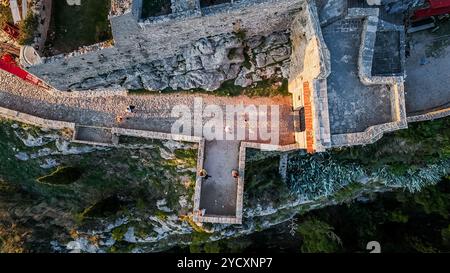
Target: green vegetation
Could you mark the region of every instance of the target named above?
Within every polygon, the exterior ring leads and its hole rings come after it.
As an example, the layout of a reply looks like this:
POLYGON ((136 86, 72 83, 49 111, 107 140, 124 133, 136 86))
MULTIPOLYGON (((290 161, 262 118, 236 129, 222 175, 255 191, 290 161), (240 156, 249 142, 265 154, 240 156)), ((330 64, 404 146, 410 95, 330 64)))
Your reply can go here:
POLYGON ((214 92, 215 95, 224 96, 235 96, 244 95, 250 97, 271 97, 279 95, 286 96, 290 95, 288 91, 288 82, 286 79, 280 82, 277 82, 273 80, 264 80, 256 83, 256 85, 250 86, 245 88, 238 86, 234 85, 234 80, 224 82, 220 88, 214 92))
POLYGON ((158 209, 155 213, 155 216, 162 221, 168 220, 167 219, 168 216, 166 212, 159 210, 158 209))
MULTIPOLYGON (((233 245, 244 253, 255 253, 271 251, 286 253, 302 252, 307 253, 323 253, 338 252, 349 253, 360 252, 367 253, 366 244, 371 241, 378 241, 381 245, 381 252, 386 253, 423 252, 450 252, 450 220, 448 216, 450 212, 450 177, 444 179, 438 184, 427 187, 422 192, 410 193, 400 189, 393 192, 378 193, 364 196, 371 199, 363 202, 356 202, 327 207, 316 210, 309 211, 296 217, 291 221, 285 222, 269 229, 246 236, 214 242, 213 248, 220 247, 220 253, 232 252, 233 245), (436 198, 443 201, 436 202, 436 198)), ((201 250, 205 249, 206 243, 201 250)))
MULTIPOLYGON (((380 241, 384 252, 450 252, 450 180, 447 176, 450 160, 450 117, 437 120, 410 124, 408 128, 385 136, 375 144, 337 149, 324 153, 309 155, 302 152, 293 152, 289 154, 287 185, 280 181, 278 170, 279 155, 268 152, 253 152, 251 149, 247 155, 245 199, 247 209, 259 204, 272 206, 271 201, 284 200, 300 195, 314 201, 318 204, 341 203, 339 205, 311 211, 311 206, 298 207, 295 229, 286 222, 273 229, 239 239, 252 242, 245 250, 251 252, 271 248, 276 251, 329 252, 366 252, 366 244, 370 241, 380 241), (371 190, 379 187, 383 188, 387 186, 403 187, 394 192, 374 194, 371 190), (361 198, 365 203, 350 203, 357 197, 361 198), (293 228, 297 231, 292 235, 293 228)), ((276 215, 288 214, 293 212, 280 209, 276 215)))
POLYGON ((112 36, 108 16, 111 5, 111 0, 83 0, 80 6, 75 5, 69 6, 66 1, 53 1, 52 19, 49 31, 49 35, 46 47, 50 50, 47 54, 52 55, 62 53, 67 53, 75 50, 82 46, 92 45, 93 44, 110 40, 112 36))
POLYGON ((243 202, 255 204, 263 204, 266 202, 272 202, 277 203, 286 200, 290 192, 285 183, 281 179, 279 172, 279 164, 280 156, 272 156, 264 159, 256 161, 246 165, 245 180, 245 191, 246 195, 243 202))
POLYGON ((85 209, 81 214, 82 219, 81 220, 92 217, 93 218, 105 218, 114 215, 122 209, 123 209, 126 204, 127 203, 119 199, 120 198, 116 195, 112 195, 112 196, 106 198, 85 209))
POLYGON ((374 240, 381 242, 383 252, 445 252, 450 251, 449 245, 447 245, 447 232, 450 222, 448 216, 450 212, 450 180, 445 179, 437 185, 426 187, 423 191, 415 193, 404 192, 400 190, 395 192, 381 194, 377 194, 371 203, 356 203, 327 208, 311 212, 304 216, 324 222, 334 228, 334 232, 341 238, 344 252, 364 251, 367 243, 374 240))
MULTIPOLYGON (((138 148, 113 148, 93 150, 87 153, 77 154, 61 154, 54 138, 55 133, 63 137, 63 132, 56 131, 44 132, 38 128, 4 120, 0 120, 0 195, 0 212, 5 225, 17 224, 20 234, 32 234, 41 240, 53 240, 56 236, 64 238, 73 229, 78 230, 86 227, 96 229, 105 221, 124 217, 146 219, 152 215, 169 221, 168 216, 187 213, 192 210, 192 202, 193 186, 192 179, 196 173, 189 167, 196 159, 195 144, 183 143, 184 151, 172 152, 163 145, 163 141, 147 141, 148 145, 138 148), (58 219, 57 224, 52 221, 44 221, 39 227, 34 224, 37 220, 28 221, 28 213, 19 223, 9 217, 8 208, 13 206, 15 211, 27 211, 32 206, 41 219, 53 218, 58 219), (62 166, 51 173, 40 166, 48 159, 54 160, 62 166), (33 147, 25 146, 23 140, 29 139, 30 134, 35 138, 42 138, 44 145, 33 147), (159 212, 156 206, 157 200, 167 199, 167 206, 174 211, 170 213, 159 212), (161 158, 162 148, 166 154, 171 154, 179 163, 174 165, 172 161, 161 158), (27 160, 20 160, 15 156, 21 153, 28 155, 27 160), (186 198, 187 204, 180 204, 181 197, 186 198), (40 183, 35 183, 38 178, 40 183)), ((144 237, 153 232, 152 223, 145 221, 143 227, 139 227, 140 235, 144 237)), ((0 228, 0 238, 6 238, 5 246, 12 247, 9 241, 10 236, 15 236, 11 231, 0 228)), ((120 244, 115 245, 116 251, 124 251, 130 246, 120 244)), ((87 148, 87 146, 77 146, 70 143, 68 148, 87 148)), ((115 231, 115 237, 120 239, 122 231, 115 231)), ((132 139, 128 139, 129 144, 133 144, 132 139)), ((20 245, 14 244, 20 250, 20 245)))
POLYGON ((157 16, 166 15, 171 13, 171 0, 143 0, 141 18, 155 17, 157 16))
POLYGON ((197 161, 198 153, 197 149, 176 149, 174 152, 175 155, 177 159, 184 161, 185 163, 188 167, 195 168, 197 165, 197 161))
POLYGON ((55 171, 48 175, 41 177, 40 177, 36 180, 40 183, 48 184, 53 185, 68 185, 73 183, 80 179, 82 172, 83 171, 75 167, 58 167, 55 171))
POLYGON ((301 252, 306 253, 330 253, 337 252, 339 249, 341 244, 341 240, 334 232, 334 228, 326 223, 319 220, 313 219, 308 219, 299 225, 297 231, 302 238, 301 247, 301 252))
POLYGON ((0 5, 0 28, 3 28, 4 24, 8 23, 6 22, 13 23, 13 20, 11 12, 9 7, 5 6, 1 4, 0 5))
POLYGON ((353 182, 347 185, 343 188, 337 191, 333 194, 333 198, 338 202, 344 202, 350 200, 354 197, 356 192, 363 189, 364 187, 361 183, 357 183, 353 182))
MULTIPOLYGON (((249 54, 249 50, 250 50, 248 46, 246 46, 243 53, 244 55, 244 60, 243 64, 242 64, 244 68, 250 69, 252 68, 252 64, 250 55, 249 54)), ((287 84, 287 80, 285 80, 281 83, 283 84, 287 84)), ((286 90, 282 90, 286 92, 287 92, 287 85, 285 88, 286 90)))
POLYGON ((440 160, 449 158, 450 154, 450 118, 444 118, 428 122, 410 123, 408 129, 398 131, 385 136, 376 143, 371 145, 350 147, 333 151, 333 157, 343 162, 348 162, 357 163, 372 170, 375 170, 386 165, 397 174, 405 173, 408 169, 412 169, 422 167, 430 163, 434 163, 440 160))
POLYGON ((19 23, 20 35, 18 42, 21 45, 29 45, 33 43, 34 42, 34 38, 37 30, 38 24, 38 17, 31 11, 29 11, 26 18, 19 23))
POLYGON ((126 226, 121 226, 114 229, 113 228, 112 234, 112 238, 117 241, 121 241, 124 237, 128 229, 128 227, 126 226))
MULTIPOLYGON (((234 80, 225 81, 220 88, 214 91, 206 91, 202 89, 184 90, 176 90, 168 89, 161 91, 161 92, 166 93, 174 93, 181 94, 185 93, 192 94, 198 93, 209 94, 225 97, 231 97, 243 95, 250 97, 262 97, 285 96, 289 96, 290 94, 288 91, 288 81, 289 80, 285 79, 281 81, 271 80, 265 80, 258 82, 251 86, 245 87, 238 86, 234 84, 234 80)), ((132 90, 128 90, 129 95, 158 95, 160 92, 154 91, 143 89, 134 89, 132 90)))
POLYGON ((246 29, 239 29, 239 30, 234 32, 236 36, 240 41, 244 41, 246 38, 247 34, 245 30, 246 29))

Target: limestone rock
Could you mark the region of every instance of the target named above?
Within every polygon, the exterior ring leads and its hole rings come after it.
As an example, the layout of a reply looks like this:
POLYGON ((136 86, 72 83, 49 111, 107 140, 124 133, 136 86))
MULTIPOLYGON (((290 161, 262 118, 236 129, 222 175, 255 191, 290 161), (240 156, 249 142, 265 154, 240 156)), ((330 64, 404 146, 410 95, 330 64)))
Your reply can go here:
POLYGON ((141 78, 143 87, 144 88, 148 90, 163 90, 167 88, 168 86, 168 80, 169 82, 167 75, 163 74, 159 74, 159 75, 151 73, 147 74, 141 74, 141 78))
POLYGON ((251 71, 248 69, 244 67, 239 73, 234 83, 235 85, 243 87, 247 87, 251 85, 253 82, 253 81, 250 74, 251 71))

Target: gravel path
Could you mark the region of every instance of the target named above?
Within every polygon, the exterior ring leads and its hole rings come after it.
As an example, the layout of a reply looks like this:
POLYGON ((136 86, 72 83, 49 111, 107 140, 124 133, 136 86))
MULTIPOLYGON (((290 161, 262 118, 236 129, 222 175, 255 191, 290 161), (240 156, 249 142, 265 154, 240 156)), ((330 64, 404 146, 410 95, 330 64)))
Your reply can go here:
POLYGON ((85 125, 110 127, 116 126, 115 121, 117 115, 124 115, 128 105, 136 105, 136 113, 132 117, 121 124, 122 127, 157 131, 169 133, 176 118, 171 117, 172 108, 177 105, 187 105, 193 112, 194 98, 202 98, 204 106, 209 105, 218 105, 223 108, 227 105, 237 105, 242 103, 246 105, 280 105, 280 144, 289 144, 294 142, 293 123, 290 97, 263 97, 251 98, 243 96, 235 97, 221 97, 204 94, 175 94, 133 95, 85 96, 72 95, 68 96, 55 95, 45 90, 27 83, 5 72, 0 71, 0 106, 35 115, 43 118, 73 122, 85 125))

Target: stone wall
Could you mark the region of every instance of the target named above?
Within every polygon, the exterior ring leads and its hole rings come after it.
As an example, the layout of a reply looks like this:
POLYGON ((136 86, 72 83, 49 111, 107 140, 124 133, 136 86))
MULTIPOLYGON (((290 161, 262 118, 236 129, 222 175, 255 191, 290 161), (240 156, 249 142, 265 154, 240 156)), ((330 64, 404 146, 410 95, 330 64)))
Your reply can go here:
MULTIPOLYGON (((373 76, 372 73, 374 50, 375 43, 379 22, 379 12, 378 8, 349 8, 347 18, 360 18, 364 19, 364 23, 358 59, 358 71, 361 82, 366 85, 388 85, 390 90, 390 102, 392 117, 392 121, 384 124, 376 125, 369 127, 363 132, 346 134, 332 135, 332 147, 336 147, 371 144, 382 138, 383 134, 401 129, 407 128, 407 123, 404 92, 404 75, 382 76, 373 76)), ((400 32, 405 32, 401 26, 391 26, 400 32)), ((401 54, 404 55, 404 47, 400 46, 401 54)))
POLYGON ((293 96, 294 109, 305 108, 305 121, 311 120, 312 124, 312 128, 311 132, 296 132, 296 142, 303 148, 312 147, 311 150, 320 151, 324 151, 329 145, 331 141, 330 136, 330 126, 328 110, 328 100, 326 79, 331 71, 330 54, 322 35, 322 31, 319 22, 317 10, 314 1, 310 1, 305 3, 301 12, 299 12, 293 22, 291 29, 292 51, 290 71, 289 90, 293 96), (303 87, 307 85, 312 92, 306 92, 303 87), (307 137, 312 134, 312 138, 307 137), (315 143, 307 143, 312 141, 315 143))
MULTIPOLYGON (((230 5, 222 5, 204 10, 201 14, 184 17, 170 16, 162 20, 138 22, 129 8, 121 15, 111 16, 111 23, 114 40, 114 47, 98 46, 96 50, 90 49, 75 53, 47 58, 43 58, 43 63, 28 68, 29 71, 59 90, 87 90, 102 87, 121 87, 129 89, 145 88, 150 90, 203 88, 207 90, 217 89, 223 81, 237 77, 239 73, 246 75, 246 71, 242 72, 245 55, 243 51, 247 46, 251 48, 254 43, 275 32, 282 32, 287 30, 304 0, 243 0, 230 5)), ((290 56, 289 47, 284 47, 273 53, 290 56)), ((286 62, 282 65, 286 74, 289 67, 286 62)), ((281 62, 285 59, 281 55, 281 60, 275 58, 274 62, 281 62)), ((240 83, 245 84, 248 82, 242 80, 243 76, 240 83)))
POLYGON ((24 113, 9 109, 0 107, 0 117, 17 121, 19 122, 28 124, 43 128, 58 130, 68 129, 75 130, 75 124, 73 123, 60 121, 50 120, 34 116, 24 113))
POLYGON ((39 0, 35 2, 33 7, 34 13, 37 14, 39 23, 37 31, 40 34, 35 39, 34 48, 41 54, 46 42, 50 24, 51 22, 51 17, 53 0, 39 0))
POLYGON ((363 132, 346 134, 332 135, 332 147, 338 147, 360 145, 364 145, 371 144, 377 141, 386 133, 392 132, 398 130, 407 128, 407 122, 405 106, 404 101, 405 101, 404 94, 403 81, 392 86, 391 94, 390 98, 391 102, 392 114, 392 122, 372 126, 368 128, 363 132))
POLYGON ((407 119, 408 122, 418 122, 423 121, 432 120, 445 117, 450 116, 450 108, 445 109, 439 110, 438 110, 425 113, 417 115, 412 116, 408 116, 407 119))

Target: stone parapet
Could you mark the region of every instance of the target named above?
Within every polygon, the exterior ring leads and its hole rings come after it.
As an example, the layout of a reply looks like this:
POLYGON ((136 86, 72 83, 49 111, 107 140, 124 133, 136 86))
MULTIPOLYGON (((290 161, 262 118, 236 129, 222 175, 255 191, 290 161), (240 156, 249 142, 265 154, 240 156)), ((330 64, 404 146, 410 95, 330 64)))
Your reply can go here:
POLYGON ((407 121, 410 122, 416 122, 432 120, 442 118, 449 116, 450 116, 450 108, 445 108, 447 109, 436 110, 424 113, 418 114, 413 114, 407 117, 407 121))
POLYGON ((393 85, 392 87, 390 99, 391 101, 392 117, 393 121, 388 123, 377 125, 372 126, 368 128, 363 132, 346 134, 331 135, 332 144, 331 146, 335 148, 337 147, 359 145, 364 145, 371 144, 379 140, 385 133, 392 132, 398 130, 408 128, 407 123, 404 94, 403 82, 393 85))
POLYGON ((60 130, 68 128, 68 129, 75 130, 75 123, 60 121, 51 120, 38 117, 6 108, 0 107, 0 117, 13 120, 20 122, 40 127, 49 129, 60 130))
POLYGON ((255 37, 269 36, 270 34, 288 30, 295 15, 305 0, 249 0, 235 1, 230 5, 210 7, 195 16, 182 16, 184 7, 190 12, 190 0, 177 1, 176 13, 163 20, 150 19, 140 23, 130 11, 129 1, 115 0, 113 3, 115 7, 110 20, 114 40, 86 47, 72 53, 55 56, 43 59, 43 63, 29 67, 28 71, 56 88, 64 91, 73 90, 85 90, 119 86, 129 89, 163 90, 169 87, 173 89, 189 89, 201 87, 207 90, 214 90, 232 75, 236 78, 242 66, 243 57, 239 64, 225 58, 229 52, 221 50, 242 49, 242 45, 230 37, 238 33, 243 41, 255 37), (187 83, 196 82, 194 86, 180 86, 179 82, 187 83))

